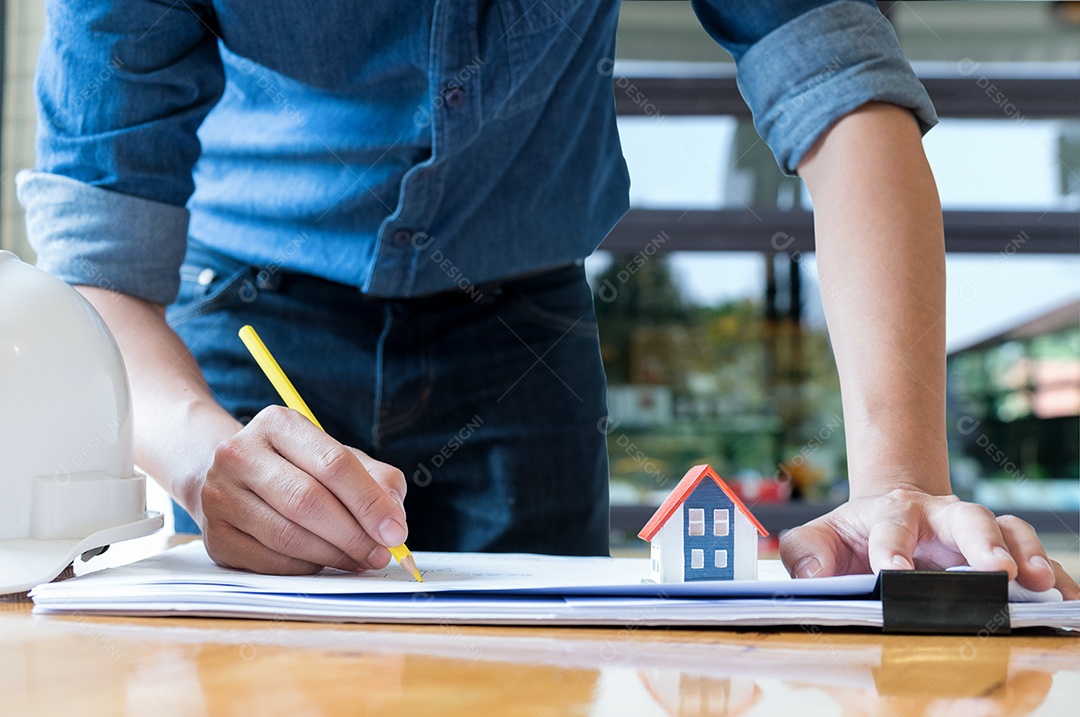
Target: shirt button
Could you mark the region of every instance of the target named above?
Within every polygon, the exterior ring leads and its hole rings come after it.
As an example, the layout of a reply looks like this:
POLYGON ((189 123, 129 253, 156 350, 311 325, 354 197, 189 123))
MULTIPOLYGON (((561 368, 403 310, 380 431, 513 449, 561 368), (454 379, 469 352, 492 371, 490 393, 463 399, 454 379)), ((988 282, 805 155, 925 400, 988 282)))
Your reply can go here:
POLYGON ((393 233, 392 238, 393 243, 400 246, 403 246, 407 244, 412 240, 413 232, 406 229, 398 229, 393 233))
POLYGON ((447 107, 452 109, 461 106, 465 100, 465 93, 462 87, 456 85, 452 85, 443 90, 442 95, 445 101, 447 107))

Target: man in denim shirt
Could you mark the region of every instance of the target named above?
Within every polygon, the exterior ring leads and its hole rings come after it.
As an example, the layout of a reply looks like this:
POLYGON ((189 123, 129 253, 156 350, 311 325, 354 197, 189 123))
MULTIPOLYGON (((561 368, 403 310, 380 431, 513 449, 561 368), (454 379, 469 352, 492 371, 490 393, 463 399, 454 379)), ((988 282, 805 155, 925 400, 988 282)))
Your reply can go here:
MULTIPOLYGON (((367 3, 212 0, 51 0, 36 84, 40 109, 37 170, 20 175, 18 189, 40 265, 79 287, 105 317, 124 351, 135 395, 137 459, 197 521, 212 557, 224 565, 276 573, 383 567, 408 530, 412 548, 607 553, 607 521, 604 384, 590 294, 580 265, 627 209, 629 179, 619 146, 608 66, 614 53, 618 0, 419 0, 367 3), (271 406, 277 399, 234 335, 244 323, 255 324, 330 433, 326 437, 297 413, 271 406)), ((1033 589, 1054 585, 1055 573, 1031 527, 951 497, 944 430, 944 269, 940 207, 919 135, 937 121, 932 106, 873 2, 859 0, 696 0, 693 5, 706 30, 734 55, 756 126, 785 171, 803 177, 814 199, 822 283, 843 387, 853 497, 844 507, 786 537, 782 557, 796 576, 967 562, 981 569, 1005 569, 1033 589)))

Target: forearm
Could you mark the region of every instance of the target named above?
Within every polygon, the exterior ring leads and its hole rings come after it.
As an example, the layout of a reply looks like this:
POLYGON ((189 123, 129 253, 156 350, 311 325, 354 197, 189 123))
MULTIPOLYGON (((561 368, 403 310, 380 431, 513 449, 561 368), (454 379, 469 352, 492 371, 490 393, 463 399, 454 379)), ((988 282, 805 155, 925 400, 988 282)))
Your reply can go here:
POLYGON ((162 484, 174 498, 197 516, 199 487, 213 460, 216 447, 241 429, 241 425, 216 403, 197 364, 185 345, 165 321, 165 307, 129 296, 91 286, 76 286, 105 320, 120 346, 130 380, 133 401, 136 462, 162 484))
POLYGON ((814 200, 815 230, 822 297, 841 380, 852 496, 860 496, 908 485, 939 495, 950 492, 945 434, 945 282, 943 236, 940 203, 915 120, 908 111, 891 105, 868 104, 839 121, 798 167, 814 200))

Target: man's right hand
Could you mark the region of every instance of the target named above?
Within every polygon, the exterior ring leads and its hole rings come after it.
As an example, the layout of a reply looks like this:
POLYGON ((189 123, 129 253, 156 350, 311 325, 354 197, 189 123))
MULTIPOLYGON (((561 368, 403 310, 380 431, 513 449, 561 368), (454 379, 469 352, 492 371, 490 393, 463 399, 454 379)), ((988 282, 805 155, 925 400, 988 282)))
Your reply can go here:
POLYGON ((326 566, 355 570, 386 567, 390 559, 387 547, 404 543, 407 531, 402 504, 407 484, 401 471, 337 442, 296 411, 274 406, 262 410, 245 428, 217 403, 191 353, 166 321, 165 307, 100 287, 77 286, 105 320, 121 348, 129 376, 134 413, 136 463, 159 483, 201 523, 209 555, 221 565, 274 574, 310 574, 326 566))
POLYGON ((386 546, 396 546, 404 542, 408 533, 402 504, 407 484, 401 471, 334 440, 297 411, 274 405, 261 411, 247 426, 219 446, 199 491, 201 499, 201 525, 208 554, 220 565, 273 574, 311 574, 327 566, 352 571, 384 568, 392 558, 386 546))

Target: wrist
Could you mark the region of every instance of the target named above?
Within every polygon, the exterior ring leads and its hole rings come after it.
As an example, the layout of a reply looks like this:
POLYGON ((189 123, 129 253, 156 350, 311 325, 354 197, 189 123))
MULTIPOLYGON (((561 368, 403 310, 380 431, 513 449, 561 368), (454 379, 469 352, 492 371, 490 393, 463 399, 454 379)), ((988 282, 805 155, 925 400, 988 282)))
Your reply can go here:
POLYGON ((895 490, 912 490, 938 496, 951 495, 952 491, 947 459, 928 461, 924 455, 905 462, 895 463, 881 463, 874 467, 851 471, 849 477, 849 489, 851 498, 883 495, 895 490))
POLYGON ((947 446, 944 427, 928 422, 915 426, 887 426, 876 428, 864 424, 861 428, 846 430, 847 435, 850 494, 852 498, 883 495, 894 490, 914 490, 933 495, 948 495, 952 493, 949 471, 947 446))
POLYGON ((891 477, 877 476, 870 480, 862 481, 856 480, 854 476, 849 480, 851 500, 881 496, 896 492, 918 493, 933 496, 943 496, 952 495, 951 485, 947 475, 941 476, 936 476, 932 479, 910 479, 911 472, 891 477))
POLYGON ((196 522, 201 522, 201 492, 218 447, 244 427, 214 401, 201 399, 176 407, 170 418, 157 424, 141 443, 154 447, 153 455, 146 458, 143 464, 167 490, 173 499, 192 515, 196 522))

